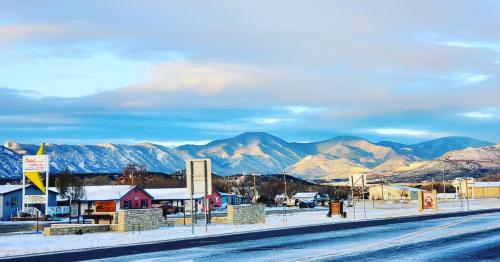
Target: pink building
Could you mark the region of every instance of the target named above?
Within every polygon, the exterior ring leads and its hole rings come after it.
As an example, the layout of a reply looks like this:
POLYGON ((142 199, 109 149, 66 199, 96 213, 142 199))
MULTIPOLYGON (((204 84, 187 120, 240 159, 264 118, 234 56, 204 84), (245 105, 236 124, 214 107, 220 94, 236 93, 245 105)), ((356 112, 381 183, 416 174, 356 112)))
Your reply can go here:
MULTIPOLYGON (((210 207, 212 211, 215 208, 221 207, 222 205, 222 196, 217 190, 213 189, 212 195, 208 195, 207 198, 210 202, 210 207)), ((203 205, 202 210, 203 212, 205 209, 205 205, 206 201, 203 201, 203 205)))

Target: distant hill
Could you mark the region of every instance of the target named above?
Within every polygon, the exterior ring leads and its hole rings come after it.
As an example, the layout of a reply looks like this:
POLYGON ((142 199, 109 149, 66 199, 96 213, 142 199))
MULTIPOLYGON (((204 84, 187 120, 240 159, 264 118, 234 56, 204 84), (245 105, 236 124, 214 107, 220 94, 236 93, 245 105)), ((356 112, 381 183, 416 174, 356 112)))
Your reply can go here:
MULTIPOLYGON (((411 145, 388 142, 373 143, 360 137, 342 136, 323 141, 308 143, 292 143, 267 133, 259 132, 248 132, 231 138, 213 141, 205 145, 185 145, 174 148, 170 148, 150 143, 141 143, 134 145, 103 144, 97 145, 82 145, 46 144, 46 152, 51 156, 51 167, 53 172, 60 172, 67 169, 74 173, 121 173, 126 164, 133 163, 145 165, 150 172, 172 173, 185 168, 185 158, 211 158, 213 172, 223 176, 246 173, 275 174, 285 171, 289 174, 307 179, 327 179, 346 178, 349 174, 362 172, 390 174, 396 170, 403 170, 414 167, 416 163, 421 163, 426 160, 432 160, 434 155, 440 156, 450 150, 455 150, 493 144, 488 142, 462 137, 448 137, 411 145)), ((0 151, 0 178, 13 178, 20 177, 20 159, 22 154, 34 154, 39 146, 12 142, 7 142, 3 151, 0 151)))
POLYGON ((405 145, 403 144, 385 141, 377 143, 379 145, 391 148, 400 154, 407 155, 411 155, 415 156, 424 160, 432 160, 443 155, 444 154, 449 151, 462 149, 470 147, 474 147, 475 148, 480 147, 491 146, 495 144, 493 143, 484 141, 466 137, 454 136, 450 136, 411 145, 405 145))
POLYGON ((443 174, 449 179, 456 177, 461 177, 465 176, 478 178, 490 175, 500 174, 500 143, 499 145, 476 148, 471 147, 464 149, 451 151, 434 160, 425 162, 413 169, 407 170, 400 172, 396 172, 393 177, 397 180, 402 181, 406 181, 429 180, 433 178, 441 179, 443 174))

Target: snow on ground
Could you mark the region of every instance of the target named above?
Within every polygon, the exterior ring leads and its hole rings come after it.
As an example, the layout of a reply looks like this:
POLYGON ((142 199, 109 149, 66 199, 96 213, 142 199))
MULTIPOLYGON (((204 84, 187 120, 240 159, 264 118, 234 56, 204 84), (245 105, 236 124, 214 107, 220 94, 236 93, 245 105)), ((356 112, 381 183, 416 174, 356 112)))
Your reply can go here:
MULTIPOLYGON (((99 248, 131 244, 193 237, 190 225, 182 226, 166 227, 155 230, 142 231, 140 234, 131 232, 112 232, 77 235, 52 236, 46 237, 41 234, 7 235, 0 236, 0 254, 7 256, 58 251, 89 248, 99 248)), ((282 228, 325 223, 339 223, 354 220, 353 215, 354 208, 346 208, 347 218, 343 219, 338 216, 334 216, 328 219, 326 210, 322 211, 296 212, 287 214, 285 218, 282 214, 275 214, 267 215, 265 224, 249 225, 225 225, 219 224, 209 225, 207 234, 202 223, 195 226, 195 237, 212 235, 254 231, 276 228, 282 228)), ((394 201, 377 202, 373 205, 371 201, 366 201, 366 207, 367 219, 404 216, 415 215, 419 214, 416 201, 405 203, 394 201)), ((470 210, 500 208, 500 198, 494 199, 481 199, 469 200, 470 210)), ((456 212, 462 210, 462 203, 458 200, 451 200, 438 204, 439 212, 456 212)), ((364 214, 362 201, 356 203, 356 220, 364 219, 364 214)), ((467 210, 467 202, 463 201, 464 210, 467 210)))

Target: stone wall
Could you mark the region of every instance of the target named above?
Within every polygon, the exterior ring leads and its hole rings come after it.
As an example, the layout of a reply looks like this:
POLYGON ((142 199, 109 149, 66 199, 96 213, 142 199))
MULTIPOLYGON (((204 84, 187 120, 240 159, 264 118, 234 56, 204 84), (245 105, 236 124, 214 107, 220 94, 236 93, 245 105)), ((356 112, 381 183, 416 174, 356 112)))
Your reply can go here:
POLYGON ((47 236, 60 235, 77 234, 81 230, 81 234, 87 233, 104 232, 113 230, 112 225, 88 224, 53 224, 49 227, 44 227, 44 235, 47 236))
POLYGON ((227 210, 228 215, 227 216, 227 223, 236 225, 245 224, 250 224, 265 223, 265 207, 262 205, 228 205, 227 210))
POLYGON ((121 210, 117 211, 117 230, 121 232, 130 231, 144 230, 155 229, 165 226, 165 221, 162 215, 162 209, 156 208, 149 209, 133 209, 121 210))

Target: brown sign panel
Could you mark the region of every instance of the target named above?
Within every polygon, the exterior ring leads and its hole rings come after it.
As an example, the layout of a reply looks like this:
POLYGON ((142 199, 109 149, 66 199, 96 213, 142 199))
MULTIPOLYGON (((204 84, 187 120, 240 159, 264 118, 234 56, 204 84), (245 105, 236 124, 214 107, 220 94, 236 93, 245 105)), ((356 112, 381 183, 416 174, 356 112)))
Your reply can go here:
POLYGON ((423 192, 423 209, 433 209, 435 204, 434 201, 435 201, 434 196, 435 195, 431 192, 423 192))
POLYGON ((115 212, 116 210, 116 205, 115 201, 96 201, 96 212, 115 212))

